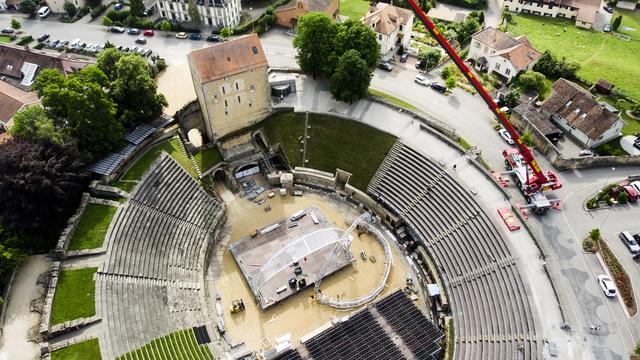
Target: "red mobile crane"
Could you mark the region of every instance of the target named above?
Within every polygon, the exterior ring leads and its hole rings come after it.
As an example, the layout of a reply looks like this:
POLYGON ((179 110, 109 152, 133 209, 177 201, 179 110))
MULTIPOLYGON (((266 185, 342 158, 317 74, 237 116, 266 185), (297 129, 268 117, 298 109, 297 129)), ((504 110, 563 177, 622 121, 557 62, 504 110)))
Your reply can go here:
POLYGON ((549 200, 542 192, 549 189, 555 190, 563 187, 556 176, 552 171, 543 172, 540 168, 529 149, 522 141, 521 137, 484 88, 433 23, 419 7, 415 0, 408 0, 414 11, 427 29, 449 56, 469 82, 476 90, 516 143, 517 149, 504 150, 502 154, 505 159, 505 164, 509 173, 515 178, 516 184, 525 197, 529 205, 523 207, 532 208, 535 213, 545 213, 558 200, 549 200))

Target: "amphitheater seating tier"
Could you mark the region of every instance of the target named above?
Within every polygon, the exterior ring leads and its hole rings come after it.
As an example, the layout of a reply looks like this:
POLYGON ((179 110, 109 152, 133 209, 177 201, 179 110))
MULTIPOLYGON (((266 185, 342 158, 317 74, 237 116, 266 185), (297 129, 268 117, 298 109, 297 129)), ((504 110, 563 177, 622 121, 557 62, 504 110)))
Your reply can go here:
POLYGON ((206 320, 205 311, 202 307, 204 296, 204 276, 208 253, 213 240, 213 233, 224 217, 224 209, 222 203, 210 195, 183 169, 168 154, 162 154, 144 175, 134 190, 130 199, 117 210, 106 236, 107 251, 104 264, 98 273, 96 282, 98 302, 100 307, 104 326, 101 340, 104 358, 113 358, 123 355, 169 333, 182 329, 204 324, 206 320))
POLYGON ((522 359, 538 359, 543 343, 537 339, 534 317, 522 277, 509 246, 495 225, 470 194, 451 176, 438 165, 398 140, 369 184, 368 192, 403 219, 412 231, 424 245, 440 271, 450 297, 456 332, 455 359, 507 359, 519 352, 522 359))

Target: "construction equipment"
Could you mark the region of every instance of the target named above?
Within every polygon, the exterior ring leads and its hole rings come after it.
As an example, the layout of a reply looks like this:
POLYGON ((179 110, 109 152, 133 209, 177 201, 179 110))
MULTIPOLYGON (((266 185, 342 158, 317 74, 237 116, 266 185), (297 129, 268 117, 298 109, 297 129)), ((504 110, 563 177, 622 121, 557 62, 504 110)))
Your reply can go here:
POLYGON ((245 305, 242 299, 237 299, 239 300, 233 300, 232 303, 231 310, 230 310, 232 314, 241 312, 245 310, 245 305))
POLYGON ((560 200, 549 200, 542 192, 550 189, 555 190, 563 187, 556 176, 552 171, 543 172, 540 168, 529 149, 523 142, 520 136, 500 109, 467 66, 432 22, 420 8, 415 0, 408 0, 412 8, 425 27, 449 56, 469 82, 476 90, 499 121, 509 133, 514 141, 517 148, 503 151, 503 155, 508 172, 516 179, 516 184, 529 203, 521 208, 532 208, 535 213, 544 214, 560 200))

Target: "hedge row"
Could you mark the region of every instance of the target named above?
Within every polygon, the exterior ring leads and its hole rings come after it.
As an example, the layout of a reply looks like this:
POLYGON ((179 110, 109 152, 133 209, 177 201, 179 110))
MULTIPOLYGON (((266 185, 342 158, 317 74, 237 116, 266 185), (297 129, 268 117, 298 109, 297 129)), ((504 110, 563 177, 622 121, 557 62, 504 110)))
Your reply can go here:
POLYGON ((17 42, 17 45, 24 46, 22 45, 26 45, 34 41, 33 37, 31 35, 27 35, 29 36, 22 37, 20 41, 17 42))

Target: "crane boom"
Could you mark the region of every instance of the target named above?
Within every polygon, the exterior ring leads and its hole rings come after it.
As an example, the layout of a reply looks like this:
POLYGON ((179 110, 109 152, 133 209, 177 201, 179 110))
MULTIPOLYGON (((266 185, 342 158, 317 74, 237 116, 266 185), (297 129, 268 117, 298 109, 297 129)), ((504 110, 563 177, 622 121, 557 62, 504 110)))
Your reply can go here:
POLYGON ((429 32, 436 40, 449 56, 472 86, 474 87, 491 110, 514 140, 524 160, 532 169, 538 184, 544 189, 544 185, 555 180, 555 176, 551 174, 544 174, 540 168, 528 147, 523 142, 520 136, 500 109, 478 80, 440 32, 433 23, 419 7, 415 0, 408 0, 411 6, 429 32))

